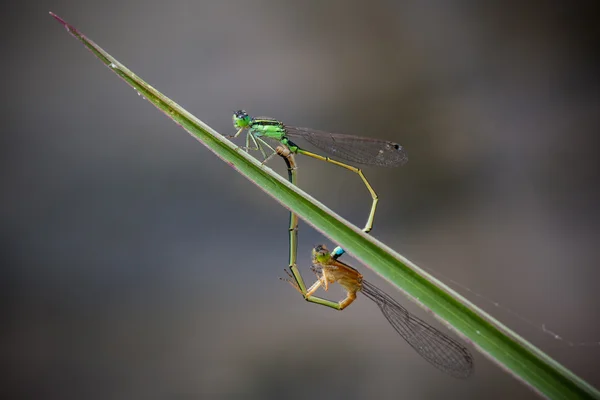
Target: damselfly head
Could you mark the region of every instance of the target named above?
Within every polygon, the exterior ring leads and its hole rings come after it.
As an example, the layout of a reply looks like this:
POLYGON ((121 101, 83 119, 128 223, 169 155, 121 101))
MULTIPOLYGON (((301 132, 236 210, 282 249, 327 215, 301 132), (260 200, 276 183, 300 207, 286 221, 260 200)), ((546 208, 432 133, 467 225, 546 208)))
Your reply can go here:
POLYGON ((238 129, 245 128, 249 126, 251 121, 251 119, 246 111, 242 110, 237 110, 233 115, 232 120, 235 128, 238 129))
POLYGON ((323 263, 326 264, 330 261, 331 257, 329 251, 325 245, 318 245, 313 248, 312 253, 313 262, 317 264, 323 263))

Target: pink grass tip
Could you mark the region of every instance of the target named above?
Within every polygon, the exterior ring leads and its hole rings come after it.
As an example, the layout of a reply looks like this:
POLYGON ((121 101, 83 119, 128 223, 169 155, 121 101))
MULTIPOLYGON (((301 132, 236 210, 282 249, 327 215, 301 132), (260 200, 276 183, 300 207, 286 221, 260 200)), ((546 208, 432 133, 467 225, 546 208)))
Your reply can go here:
POLYGON ((79 33, 76 28, 75 28, 69 24, 64 20, 53 12, 49 12, 49 14, 65 27, 66 30, 70 33, 79 33))

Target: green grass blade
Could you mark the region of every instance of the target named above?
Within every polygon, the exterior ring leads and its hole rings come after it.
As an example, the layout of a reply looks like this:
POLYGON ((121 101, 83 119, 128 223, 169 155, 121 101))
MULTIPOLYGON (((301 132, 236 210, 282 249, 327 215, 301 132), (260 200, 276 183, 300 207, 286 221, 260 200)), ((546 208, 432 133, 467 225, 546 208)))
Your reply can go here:
POLYGON ((431 311, 444 323, 472 344, 481 352, 524 383, 542 395, 555 399, 600 399, 600 392, 534 346, 470 302, 399 254, 343 219, 325 206, 265 166, 142 80, 89 39, 59 17, 51 13, 66 29, 116 74, 154 105, 222 159, 286 207, 383 277, 426 309, 431 311))

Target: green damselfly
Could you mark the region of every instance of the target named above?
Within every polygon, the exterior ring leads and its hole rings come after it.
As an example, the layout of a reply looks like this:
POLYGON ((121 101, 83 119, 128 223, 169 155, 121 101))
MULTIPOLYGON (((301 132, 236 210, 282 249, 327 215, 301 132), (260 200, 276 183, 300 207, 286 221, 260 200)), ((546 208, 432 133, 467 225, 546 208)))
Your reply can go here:
MULTIPOLYGON (((349 170, 359 175, 372 197, 372 205, 367 222, 363 230, 368 233, 372 228, 378 200, 377 195, 361 170, 355 166, 324 156, 308 151, 300 147, 292 140, 303 139, 335 158, 358 164, 387 167, 394 167, 404 165, 408 160, 405 149, 397 143, 389 141, 342 134, 332 133, 287 125, 275 119, 268 117, 250 117, 246 111, 238 110, 233 115, 233 123, 237 131, 232 137, 236 137, 247 129, 246 144, 245 150, 259 150, 264 158, 263 164, 276 154, 276 150, 263 139, 267 138, 275 140, 286 146, 292 154, 300 154, 333 164, 349 170), (267 155, 265 151, 266 146, 272 153, 267 155), (254 144, 250 148, 250 142, 254 144)), ((339 255, 343 254, 343 250, 339 248, 339 255)))

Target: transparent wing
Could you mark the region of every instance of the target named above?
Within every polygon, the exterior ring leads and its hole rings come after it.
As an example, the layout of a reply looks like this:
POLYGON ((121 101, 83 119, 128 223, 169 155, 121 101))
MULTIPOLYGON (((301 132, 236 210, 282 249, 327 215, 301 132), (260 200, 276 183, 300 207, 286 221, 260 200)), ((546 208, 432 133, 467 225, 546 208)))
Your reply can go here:
POLYGON ((393 142, 350 135, 338 134, 315 130, 308 128, 295 127, 285 125, 287 135, 290 139, 299 138, 303 139, 318 148, 337 158, 356 163, 370 165, 388 167, 394 167, 403 165, 409 160, 406 152, 402 146, 393 142))
POLYGON ((394 328, 421 356, 439 369, 454 377, 461 378, 467 378, 473 372, 473 358, 469 351, 462 345, 413 315, 388 295, 370 283, 363 280, 362 292, 370 299, 376 303, 386 318, 394 328))

